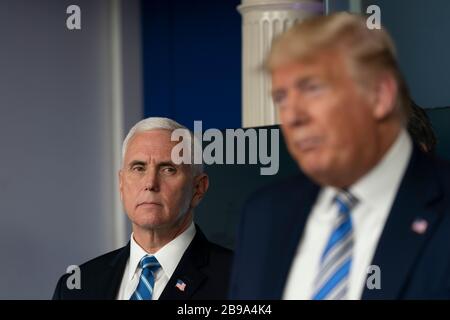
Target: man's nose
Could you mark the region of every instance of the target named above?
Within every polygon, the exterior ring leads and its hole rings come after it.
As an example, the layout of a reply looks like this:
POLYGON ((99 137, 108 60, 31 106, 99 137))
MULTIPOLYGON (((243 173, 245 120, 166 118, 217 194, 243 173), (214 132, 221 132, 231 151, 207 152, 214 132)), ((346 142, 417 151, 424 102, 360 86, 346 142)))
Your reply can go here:
POLYGON ((144 190, 146 191, 150 191, 157 192, 159 189, 159 182, 158 175, 156 170, 148 170, 144 178, 144 190))

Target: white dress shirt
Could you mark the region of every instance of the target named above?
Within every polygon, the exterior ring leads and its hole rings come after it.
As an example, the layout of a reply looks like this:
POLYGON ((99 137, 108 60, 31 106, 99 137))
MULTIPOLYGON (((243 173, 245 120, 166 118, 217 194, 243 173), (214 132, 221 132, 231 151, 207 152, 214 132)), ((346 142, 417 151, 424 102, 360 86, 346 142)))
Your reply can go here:
MULTIPOLYGON (((382 231, 408 164, 412 151, 412 144, 411 139, 406 131, 402 130, 394 143, 378 164, 348 189, 360 201, 351 212, 354 236, 353 259, 349 277, 349 286, 346 298, 353 300, 360 299, 366 284, 367 270, 370 265, 382 231)), ((303 235, 289 272, 283 295, 283 299, 289 300, 294 299, 304 300, 311 299, 314 289, 314 281, 320 268, 320 257, 327 243, 333 228, 334 222, 338 215, 338 209, 333 200, 338 190, 331 187, 325 187, 321 190, 308 218, 303 235)))
MULTIPOLYGON (((184 253, 196 234, 194 223, 192 223, 186 230, 153 254, 161 265, 161 267, 155 274, 155 280, 152 298, 152 300, 157 300, 160 296, 176 268, 184 253)), ((142 270, 139 266, 140 260, 146 255, 152 255, 148 253, 135 241, 132 232, 130 242, 130 255, 125 268, 117 298, 117 300, 129 300, 134 291, 136 290, 142 270)))

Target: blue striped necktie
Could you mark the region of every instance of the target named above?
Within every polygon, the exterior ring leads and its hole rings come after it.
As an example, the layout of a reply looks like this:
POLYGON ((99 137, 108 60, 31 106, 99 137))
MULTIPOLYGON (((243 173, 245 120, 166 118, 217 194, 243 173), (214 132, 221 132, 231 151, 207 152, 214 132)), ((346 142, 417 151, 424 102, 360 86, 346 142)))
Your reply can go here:
POLYGON ((348 289, 349 276, 352 262, 353 244, 354 241, 351 215, 351 211, 358 202, 356 198, 347 191, 343 191, 336 195, 334 200, 338 207, 338 217, 335 222, 333 229, 325 248, 321 256, 319 272, 314 283, 314 293, 312 297, 313 300, 338 300, 345 299, 348 289))
POLYGON ((152 298, 153 291, 155 279, 155 272, 161 267, 157 259, 153 256, 146 255, 141 259, 139 264, 142 270, 137 288, 130 298, 130 300, 151 300, 152 298))

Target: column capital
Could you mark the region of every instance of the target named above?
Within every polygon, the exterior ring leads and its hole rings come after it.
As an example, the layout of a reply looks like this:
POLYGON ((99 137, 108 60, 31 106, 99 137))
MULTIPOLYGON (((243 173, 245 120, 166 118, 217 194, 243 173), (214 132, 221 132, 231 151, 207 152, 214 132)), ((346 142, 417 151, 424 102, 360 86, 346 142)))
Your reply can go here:
POLYGON ((322 0, 243 0, 238 9, 242 16, 242 33, 243 37, 242 56, 242 125, 245 127, 271 125, 279 123, 278 115, 273 104, 270 94, 271 82, 267 74, 261 71, 260 67, 263 63, 264 59, 270 48, 273 38, 290 28, 292 25, 309 17, 321 15, 324 13, 324 5, 322 0))
POLYGON ((240 13, 243 14, 247 13, 249 11, 253 11, 257 10, 262 11, 271 11, 275 10, 294 11, 299 11, 306 12, 317 15, 318 14, 322 14, 324 11, 323 0, 242 0, 242 3, 237 8, 240 13))

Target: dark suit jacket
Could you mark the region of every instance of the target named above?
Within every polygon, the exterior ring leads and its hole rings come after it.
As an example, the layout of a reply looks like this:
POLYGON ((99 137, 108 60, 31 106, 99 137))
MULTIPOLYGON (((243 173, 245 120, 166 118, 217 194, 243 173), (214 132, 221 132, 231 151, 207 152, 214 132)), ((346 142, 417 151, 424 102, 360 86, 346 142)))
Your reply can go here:
MULTIPOLYGON (((181 259, 177 267, 161 295, 159 300, 198 299, 225 299, 227 295, 232 256, 231 251, 208 241, 198 226, 196 226, 196 234, 181 259), (178 278, 186 283, 186 289, 182 291, 175 287, 178 278)), ((126 264, 129 257, 130 245, 129 243, 124 247, 116 250, 89 261, 80 266, 81 282, 81 289, 67 289, 66 282, 69 274, 63 275, 58 282, 52 299, 81 299, 85 300, 96 299, 116 299, 126 264)))
MULTIPOLYGON (((375 252, 372 265, 379 265, 381 272, 381 289, 364 289, 362 299, 403 299, 426 298, 450 298, 450 165, 438 159, 427 156, 414 147, 413 153, 395 199, 375 252), (412 226, 415 219, 424 219, 429 224, 424 234, 413 232, 412 226)), ((247 201, 241 220, 232 275, 230 297, 234 299, 281 299, 291 264, 303 232, 307 218, 318 195, 320 188, 305 176, 300 174, 287 181, 267 187, 256 193, 247 201)))

